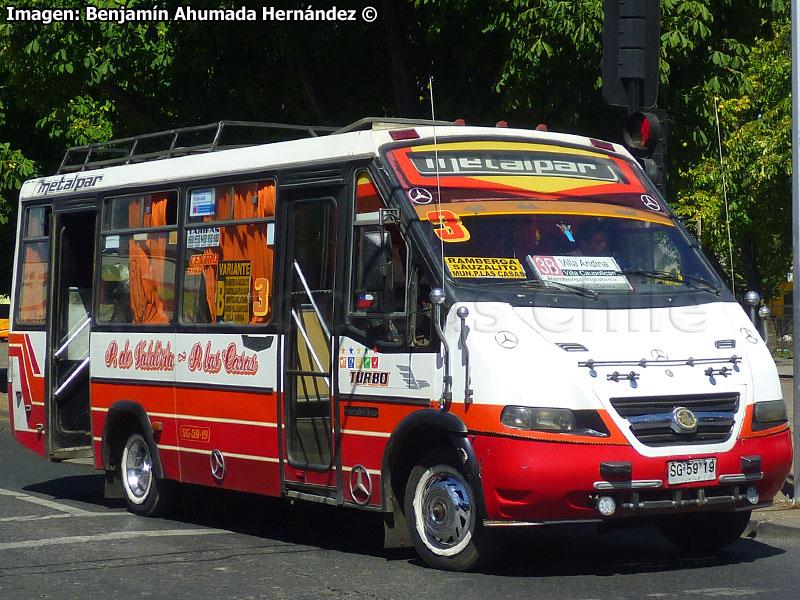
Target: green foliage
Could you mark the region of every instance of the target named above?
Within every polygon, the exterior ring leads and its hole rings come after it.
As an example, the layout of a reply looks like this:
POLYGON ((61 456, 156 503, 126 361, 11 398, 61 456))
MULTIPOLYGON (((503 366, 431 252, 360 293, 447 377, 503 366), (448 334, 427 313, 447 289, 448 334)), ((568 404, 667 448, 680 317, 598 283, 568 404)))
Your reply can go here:
MULTIPOLYGON (((603 0, 414 0, 410 2, 374 1, 380 17, 376 23, 235 23, 191 21, 42 23, 5 21, 6 7, 86 9, 86 0, 0 0, 0 213, 8 215, 21 181, 38 173, 53 173, 66 147, 180 126, 230 119, 343 125, 369 115, 430 117, 429 76, 433 75, 436 112, 438 118, 466 118, 469 123, 491 124, 503 118, 520 127, 546 123, 552 128, 619 141, 624 109, 605 105, 601 93, 603 0)), ((737 285, 755 287, 768 296, 792 259, 787 241, 790 173, 787 0, 661 0, 660 106, 670 113, 668 183, 678 211, 687 218, 702 218, 705 246, 723 266, 728 261, 726 220, 717 152, 716 111, 722 128, 732 236, 739 279, 737 285)), ((87 0, 99 8, 156 8, 149 0, 87 0)), ((239 8, 243 3, 238 0, 193 0, 191 8, 239 8)), ((157 5, 173 13, 186 0, 164 0, 157 5)), ((273 0, 275 8, 298 8, 296 0, 273 0)), ((332 0, 319 0, 314 9, 337 4, 332 0)))
POLYGON ((784 20, 769 39, 756 40, 742 74, 743 84, 739 89, 745 92, 711 97, 707 103, 713 112, 715 104, 719 118, 723 160, 721 167, 718 148, 709 148, 699 162, 681 173, 682 183, 677 209, 680 214, 695 219, 702 219, 705 245, 719 257, 727 276, 731 278, 730 253, 727 235, 724 189, 727 193, 736 285, 738 290, 755 289, 768 299, 779 295, 778 285, 784 280, 791 266, 791 86, 790 23, 784 20))
POLYGON ((34 175, 35 171, 34 162, 24 156, 19 150, 12 150, 9 143, 0 143, 0 191, 11 190, 18 190, 24 181, 34 175))

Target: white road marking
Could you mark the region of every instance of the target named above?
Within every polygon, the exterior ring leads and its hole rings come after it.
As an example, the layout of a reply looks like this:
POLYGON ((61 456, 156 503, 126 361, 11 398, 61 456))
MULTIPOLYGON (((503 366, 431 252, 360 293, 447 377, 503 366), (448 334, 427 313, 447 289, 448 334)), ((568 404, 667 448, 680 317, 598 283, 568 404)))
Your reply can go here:
POLYGON ((19 492, 0 488, 0 495, 10 496, 16 499, 35 504, 75 516, 85 516, 91 512, 85 510, 33 496, 19 492))
POLYGON ((122 516, 133 517, 132 513, 124 512, 91 512, 87 511, 82 514, 75 514, 61 513, 53 515, 33 515, 9 517, 0 518, 0 523, 15 522, 21 522, 45 520, 65 518, 84 517, 105 517, 110 516, 117 517, 122 516))
POLYGON ((47 546, 80 544, 94 542, 101 542, 142 538, 195 536, 217 534, 228 534, 228 531, 211 529, 191 529, 187 530, 175 529, 171 530, 149 531, 122 531, 92 535, 72 536, 4 543, 0 543, 0 551, 5 550, 37 548, 47 546))

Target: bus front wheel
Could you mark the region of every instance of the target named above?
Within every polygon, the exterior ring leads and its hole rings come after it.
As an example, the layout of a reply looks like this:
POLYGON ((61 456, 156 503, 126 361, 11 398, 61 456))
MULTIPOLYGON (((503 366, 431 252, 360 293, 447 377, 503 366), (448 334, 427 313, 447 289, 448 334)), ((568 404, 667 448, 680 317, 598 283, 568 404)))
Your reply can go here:
POLYGON ((155 516, 165 513, 170 503, 172 492, 168 482, 157 477, 154 468, 153 454, 147 441, 139 432, 130 434, 122 448, 119 465, 119 473, 124 497, 129 511, 135 514, 143 516, 155 516))
POLYGON ((413 542, 418 553, 424 561, 435 568, 454 571, 463 571, 474 567, 487 556, 489 550, 486 533, 480 521, 472 487, 457 467, 454 453, 438 451, 424 457, 411 471, 405 490, 404 510, 413 542))

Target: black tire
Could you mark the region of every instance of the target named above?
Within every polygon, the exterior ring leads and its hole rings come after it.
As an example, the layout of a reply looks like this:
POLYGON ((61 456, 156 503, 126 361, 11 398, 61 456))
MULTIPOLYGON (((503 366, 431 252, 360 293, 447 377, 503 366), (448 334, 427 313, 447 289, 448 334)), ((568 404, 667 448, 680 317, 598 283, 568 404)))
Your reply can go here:
POLYGON ((474 492, 463 473, 456 466, 458 462, 454 452, 436 451, 426 456, 412 469, 405 488, 404 511, 410 534, 418 554, 429 565, 438 569, 453 571, 463 571, 473 568, 487 560, 494 552, 487 532, 482 524, 474 492))
POLYGON ((124 497, 129 511, 139 516, 158 516, 167 513, 173 504, 175 493, 173 484, 157 477, 154 467, 153 451, 144 436, 135 431, 129 435, 121 449, 119 460, 119 477, 124 497))
POLYGON ((680 549, 691 552, 707 552, 724 548, 739 539, 749 523, 751 511, 739 512, 717 512, 674 515, 662 517, 657 523, 659 530, 665 538, 680 549))

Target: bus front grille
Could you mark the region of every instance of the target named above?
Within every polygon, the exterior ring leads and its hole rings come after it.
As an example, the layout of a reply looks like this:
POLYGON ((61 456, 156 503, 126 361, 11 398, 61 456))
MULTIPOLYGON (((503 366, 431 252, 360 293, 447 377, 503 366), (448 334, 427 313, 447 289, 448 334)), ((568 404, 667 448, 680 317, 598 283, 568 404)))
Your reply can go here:
POLYGON ((735 393, 681 396, 656 396, 632 398, 610 398, 611 405, 620 416, 628 420, 631 430, 638 440, 648 446, 692 445, 720 443, 729 439, 732 433, 739 404, 739 394, 735 393), (676 425, 674 411, 679 408, 689 409, 697 419, 696 429, 686 432, 676 425))

